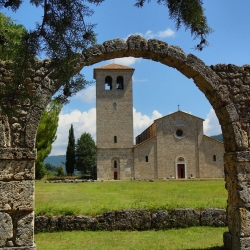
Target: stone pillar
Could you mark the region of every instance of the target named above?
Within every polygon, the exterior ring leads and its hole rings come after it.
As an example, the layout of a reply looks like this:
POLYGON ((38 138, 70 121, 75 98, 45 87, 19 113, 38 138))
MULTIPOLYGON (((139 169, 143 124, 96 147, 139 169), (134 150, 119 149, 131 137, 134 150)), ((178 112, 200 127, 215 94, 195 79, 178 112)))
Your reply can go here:
POLYGON ((226 153, 224 158, 225 170, 226 188, 228 191, 227 212, 227 216, 229 232, 225 232, 223 236, 224 238, 224 246, 226 250, 237 250, 250 249, 250 183, 250 151, 242 151, 244 152, 226 153))
POLYGON ((0 249, 9 250, 16 249, 35 250, 36 248, 34 242, 34 190, 35 168, 35 163, 36 151, 25 148, 0 148, 0 249))

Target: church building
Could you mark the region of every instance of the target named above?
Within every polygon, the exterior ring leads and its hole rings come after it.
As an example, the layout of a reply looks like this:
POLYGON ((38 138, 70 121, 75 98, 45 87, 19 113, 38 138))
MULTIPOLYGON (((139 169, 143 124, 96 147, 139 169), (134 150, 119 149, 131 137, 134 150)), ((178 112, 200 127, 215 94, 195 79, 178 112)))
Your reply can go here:
POLYGON ((223 177, 224 171, 223 161, 224 149, 224 144, 203 134, 203 119, 194 116, 179 110, 176 112, 155 120, 154 123, 143 132, 137 136, 134 144, 133 131, 133 106, 132 83, 132 77, 134 69, 129 67, 112 63, 94 69, 94 78, 96 81, 96 134, 97 156, 97 180, 104 180, 145 179, 151 179, 174 178, 178 179, 193 178, 206 178, 223 177))

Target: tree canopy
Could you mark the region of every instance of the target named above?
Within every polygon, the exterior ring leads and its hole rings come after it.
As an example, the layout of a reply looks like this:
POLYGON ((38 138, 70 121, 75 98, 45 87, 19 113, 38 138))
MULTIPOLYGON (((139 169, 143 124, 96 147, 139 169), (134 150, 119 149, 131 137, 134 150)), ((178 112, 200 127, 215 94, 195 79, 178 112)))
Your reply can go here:
MULTIPOLYGON (((27 92, 24 81, 25 77, 25 73, 35 62, 34 57, 42 55, 53 59, 53 63, 58 69, 56 77, 62 86, 58 92, 57 97, 62 103, 67 103, 69 97, 75 94, 80 90, 88 83, 80 73, 73 77, 75 73, 71 62, 84 50, 96 43, 96 35, 94 31, 96 24, 89 23, 85 20, 95 13, 90 4, 98 5, 106 0, 29 0, 29 4, 43 9, 43 15, 40 20, 36 22, 36 26, 33 30, 28 30, 21 26, 15 24, 8 18, 1 22, 0 27, 0 40, 1 60, 14 59, 14 63, 12 67, 13 77, 11 86, 6 87, 5 91, 1 91, 0 97, 5 103, 3 109, 7 112, 15 107, 16 102, 23 98, 33 98, 27 92)), ((177 30, 182 24, 187 29, 189 29, 194 38, 199 38, 200 42, 194 47, 198 50, 202 50, 208 44, 206 37, 212 30, 208 25, 201 0, 154 0, 159 4, 166 6, 169 11, 169 16, 176 24, 177 30)), ((0 9, 5 8, 15 11, 22 5, 23 0, 0 0, 0 9)), ((135 0, 135 6, 142 7, 147 2, 151 2, 151 0, 135 0)))
POLYGON ((91 135, 90 134, 85 132, 81 136, 77 141, 76 146, 76 168, 77 170, 82 172, 83 174, 92 175, 96 162, 96 148, 95 143, 91 135))
POLYGON ((52 100, 42 114, 42 116, 38 127, 36 139, 37 156, 36 163, 36 177, 42 175, 40 170, 39 167, 41 167, 45 168, 45 166, 41 164, 40 163, 44 161, 44 160, 50 153, 52 148, 52 144, 56 139, 57 138, 56 133, 58 125, 59 118, 59 114, 62 108, 62 104, 57 100, 52 100))

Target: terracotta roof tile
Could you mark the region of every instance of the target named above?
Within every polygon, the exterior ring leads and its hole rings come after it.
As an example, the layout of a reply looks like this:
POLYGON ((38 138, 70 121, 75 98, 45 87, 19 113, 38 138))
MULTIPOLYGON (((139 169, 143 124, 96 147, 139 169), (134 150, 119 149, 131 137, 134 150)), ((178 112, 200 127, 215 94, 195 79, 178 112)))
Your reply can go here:
POLYGON ((100 70, 105 69, 103 70, 110 69, 126 69, 133 70, 135 69, 127 66, 126 66, 118 64, 113 63, 105 65, 95 68, 95 70, 99 70, 102 69, 100 70))

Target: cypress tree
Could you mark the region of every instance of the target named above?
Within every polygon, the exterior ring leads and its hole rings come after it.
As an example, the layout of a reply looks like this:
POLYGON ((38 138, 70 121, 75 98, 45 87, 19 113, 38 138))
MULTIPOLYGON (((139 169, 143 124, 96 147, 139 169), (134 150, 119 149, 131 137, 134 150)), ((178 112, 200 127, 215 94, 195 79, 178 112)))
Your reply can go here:
POLYGON ((65 163, 66 167, 66 171, 68 175, 72 175, 74 173, 75 161, 75 141, 73 125, 71 123, 71 128, 69 130, 68 144, 66 154, 66 161, 65 163))

